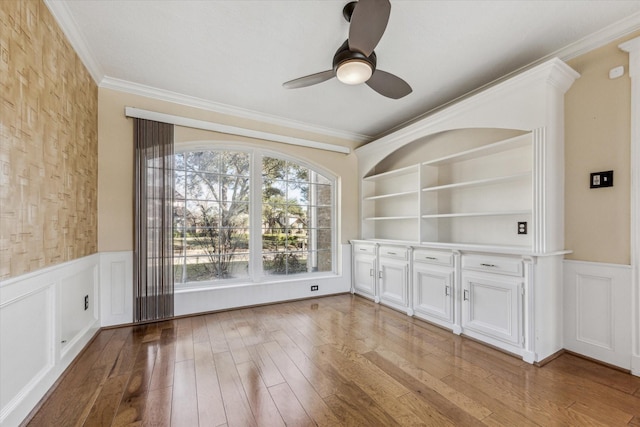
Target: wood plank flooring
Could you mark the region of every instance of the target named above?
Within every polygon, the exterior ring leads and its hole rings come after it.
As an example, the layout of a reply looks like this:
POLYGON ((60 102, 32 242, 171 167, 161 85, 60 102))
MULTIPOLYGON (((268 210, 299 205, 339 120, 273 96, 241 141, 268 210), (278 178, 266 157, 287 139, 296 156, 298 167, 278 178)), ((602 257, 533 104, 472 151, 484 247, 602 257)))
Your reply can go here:
POLYGON ((308 426, 567 426, 640 426, 640 378, 565 353, 541 369, 487 347, 356 296, 340 295, 184 318, 153 324, 100 331, 27 425, 31 426, 308 426))

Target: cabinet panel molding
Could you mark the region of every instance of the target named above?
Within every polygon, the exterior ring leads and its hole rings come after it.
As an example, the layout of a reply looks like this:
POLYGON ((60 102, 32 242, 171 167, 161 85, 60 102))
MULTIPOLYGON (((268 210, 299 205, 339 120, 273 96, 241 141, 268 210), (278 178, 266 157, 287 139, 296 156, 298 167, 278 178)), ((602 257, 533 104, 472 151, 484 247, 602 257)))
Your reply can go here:
POLYGON ((522 302, 523 284, 521 280, 491 278, 487 276, 474 276, 463 273, 463 284, 462 288, 463 294, 462 323, 463 333, 467 330, 481 333, 496 339, 520 346, 524 344, 522 340, 522 318, 523 306, 522 302))

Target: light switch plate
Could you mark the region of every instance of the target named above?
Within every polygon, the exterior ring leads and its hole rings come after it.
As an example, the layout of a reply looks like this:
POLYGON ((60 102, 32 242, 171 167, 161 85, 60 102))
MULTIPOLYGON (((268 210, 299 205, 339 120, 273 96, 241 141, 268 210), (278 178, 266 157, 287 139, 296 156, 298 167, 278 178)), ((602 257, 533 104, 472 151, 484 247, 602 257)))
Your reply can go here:
POLYGON ((590 174, 590 188, 594 188, 611 187, 613 186, 613 170, 609 171, 597 172, 590 174))

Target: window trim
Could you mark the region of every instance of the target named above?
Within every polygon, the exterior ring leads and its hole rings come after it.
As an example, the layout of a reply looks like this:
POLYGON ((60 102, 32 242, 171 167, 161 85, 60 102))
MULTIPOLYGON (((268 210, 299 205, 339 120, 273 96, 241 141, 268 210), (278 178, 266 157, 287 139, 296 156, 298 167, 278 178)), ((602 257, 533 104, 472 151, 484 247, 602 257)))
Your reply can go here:
POLYGON ((338 216, 339 211, 338 188, 340 180, 335 174, 323 167, 312 162, 269 148, 262 148, 249 143, 208 140, 195 141, 175 142, 175 154, 202 150, 231 151, 247 153, 250 161, 249 176, 250 183, 249 198, 249 250, 248 277, 233 279, 211 280, 192 282, 175 282, 176 291, 200 289, 217 289, 237 286, 288 282, 309 279, 317 279, 338 276, 338 253, 339 249, 338 238, 339 221, 338 216), (331 234, 331 271, 299 273, 290 275, 273 275, 265 274, 262 265, 262 169, 262 157, 272 157, 298 164, 320 174, 331 181, 331 196, 333 202, 331 208, 332 221, 331 234))

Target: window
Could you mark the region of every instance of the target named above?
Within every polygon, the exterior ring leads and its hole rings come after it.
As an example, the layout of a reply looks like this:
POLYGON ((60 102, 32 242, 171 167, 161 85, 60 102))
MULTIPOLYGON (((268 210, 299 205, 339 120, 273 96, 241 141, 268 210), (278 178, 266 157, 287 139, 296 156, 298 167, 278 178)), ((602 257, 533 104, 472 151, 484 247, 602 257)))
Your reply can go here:
POLYGON ((205 149, 178 152, 175 156, 174 249, 174 279, 177 286, 193 286, 234 281, 259 281, 266 276, 290 275, 333 272, 334 242, 333 232, 334 192, 334 181, 325 174, 298 162, 258 152, 205 149))
POLYGON ((248 277, 248 270, 250 221, 249 216, 249 199, 250 193, 249 170, 250 161, 248 153, 224 151, 201 151, 176 154, 175 160, 174 249, 175 283, 206 281, 220 279, 248 277))
POLYGON ((263 269, 266 274, 293 274, 307 272, 324 272, 332 270, 331 254, 332 236, 332 187, 329 180, 316 172, 299 164, 272 157, 264 156, 262 160, 262 247, 263 269))

